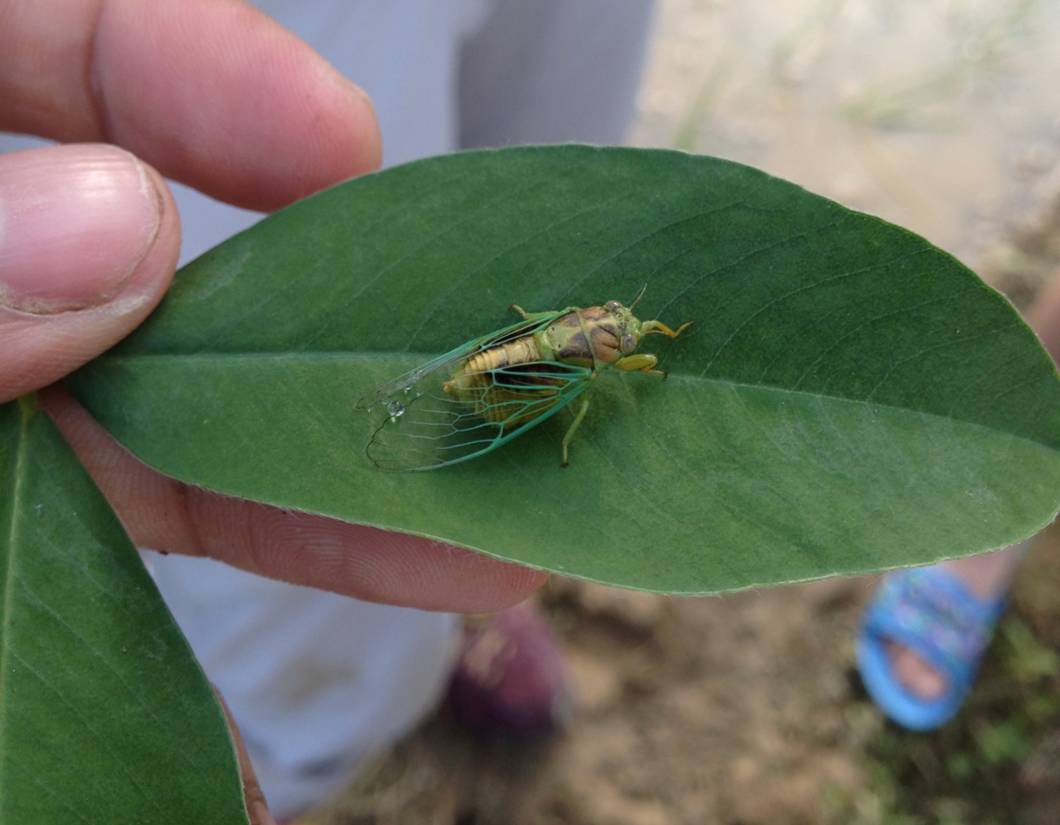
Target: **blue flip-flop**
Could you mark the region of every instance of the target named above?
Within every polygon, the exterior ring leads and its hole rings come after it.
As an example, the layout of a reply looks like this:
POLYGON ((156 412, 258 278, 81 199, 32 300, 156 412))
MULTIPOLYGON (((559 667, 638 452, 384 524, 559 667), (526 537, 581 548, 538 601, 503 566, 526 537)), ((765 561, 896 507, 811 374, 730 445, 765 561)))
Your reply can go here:
POLYGON ((980 661, 1005 605, 1005 599, 983 600, 974 594, 955 576, 943 568, 936 566, 901 570, 888 575, 864 616, 857 647, 858 666, 867 691, 878 706, 891 720, 911 730, 924 731, 941 727, 957 713, 973 682, 980 661), (946 677, 947 688, 944 694, 934 699, 923 699, 908 691, 893 672, 885 643, 889 640, 911 649, 946 677))

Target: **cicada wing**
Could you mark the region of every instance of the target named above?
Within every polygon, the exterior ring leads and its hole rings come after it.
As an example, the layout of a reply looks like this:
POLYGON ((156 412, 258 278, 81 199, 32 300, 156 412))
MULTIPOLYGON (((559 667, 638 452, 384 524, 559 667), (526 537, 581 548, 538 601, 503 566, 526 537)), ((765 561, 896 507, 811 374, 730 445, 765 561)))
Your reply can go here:
POLYGON ((456 397, 442 389, 446 375, 434 373, 421 379, 402 401, 395 399, 388 413, 377 419, 366 452, 374 464, 385 470, 429 470, 468 460, 487 453, 545 420, 566 405, 589 385, 590 369, 578 366, 539 361, 501 368, 483 373, 483 384, 456 397))
POLYGON ((358 407, 369 410, 372 432, 365 452, 381 470, 428 470, 474 458, 493 449, 540 422, 563 407, 587 385, 591 372, 588 368, 554 362, 539 361, 503 367, 477 375, 464 372, 465 382, 459 392, 446 391, 445 385, 476 353, 535 332, 550 323, 560 314, 521 322, 470 342, 386 384, 360 401, 358 407))

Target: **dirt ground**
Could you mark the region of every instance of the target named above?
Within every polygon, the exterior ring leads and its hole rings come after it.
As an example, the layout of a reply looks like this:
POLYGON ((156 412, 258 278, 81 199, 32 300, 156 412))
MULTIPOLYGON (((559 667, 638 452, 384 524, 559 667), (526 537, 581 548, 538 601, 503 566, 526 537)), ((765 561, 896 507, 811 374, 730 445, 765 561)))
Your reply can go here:
POLYGON ((305 819, 299 825, 727 825, 902 825, 939 824, 1055 825, 1060 807, 1060 610, 1060 530, 1053 529, 1032 553, 1017 586, 1013 609, 1002 626, 972 700, 957 721, 938 734, 913 736, 885 723, 865 697, 852 664, 855 627, 874 579, 843 579, 700 599, 675 599, 564 581, 549 586, 544 600, 565 647, 578 697, 578 714, 567 734, 532 747, 474 742, 444 711, 372 767, 334 804, 305 819))
MULTIPOLYGON (((673 599, 557 579, 542 599, 565 647, 578 696, 578 714, 567 735, 530 749, 470 741, 443 711, 369 770, 334 804, 300 821, 306 825, 702 825, 796 825, 808 823, 855 825, 1055 825, 1060 819, 1060 532, 1055 525, 1029 556, 975 692, 959 719, 939 734, 909 735, 885 723, 865 698, 852 665, 856 624, 875 579, 843 579, 701 599, 673 599)), ((1043 0, 896 4, 881 0, 662 0, 634 140, 639 145, 672 146, 749 162, 853 206, 903 224, 959 256, 1024 308, 1060 260, 1060 101, 1054 90, 1060 67, 1060 8, 1043 0)))

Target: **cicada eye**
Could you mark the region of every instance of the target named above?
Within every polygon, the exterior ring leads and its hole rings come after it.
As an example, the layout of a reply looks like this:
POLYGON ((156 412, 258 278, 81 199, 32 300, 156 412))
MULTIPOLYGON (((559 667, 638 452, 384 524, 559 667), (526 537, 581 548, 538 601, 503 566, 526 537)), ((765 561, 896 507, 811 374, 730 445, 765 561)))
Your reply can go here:
POLYGON ((605 309, 611 312, 615 312, 621 309, 622 307, 621 303, 617 301, 613 300, 609 301, 605 304, 605 309))
POLYGON ((623 335, 621 341, 621 350, 623 354, 630 354, 636 350, 637 346, 637 341, 634 335, 626 333, 628 334, 623 335))

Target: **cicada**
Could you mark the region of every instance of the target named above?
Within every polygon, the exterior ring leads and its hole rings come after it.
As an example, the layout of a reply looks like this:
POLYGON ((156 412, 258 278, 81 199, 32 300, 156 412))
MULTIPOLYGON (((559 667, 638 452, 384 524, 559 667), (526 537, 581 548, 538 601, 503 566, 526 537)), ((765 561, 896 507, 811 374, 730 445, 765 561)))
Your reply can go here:
POLYGON ((562 441, 562 466, 568 466, 570 442, 589 409, 589 398, 582 395, 605 367, 665 377, 654 354, 636 352, 643 338, 651 333, 677 338, 692 322, 683 323, 675 330, 658 320, 639 321, 632 313, 637 301, 627 307, 613 299, 600 306, 566 308, 554 311, 527 312, 514 303, 510 308, 522 318, 518 322, 472 340, 387 383, 357 403, 359 408, 369 410, 373 430, 366 447, 367 455, 380 469, 418 471, 434 469, 483 456, 536 426, 579 399, 579 405, 562 441))

